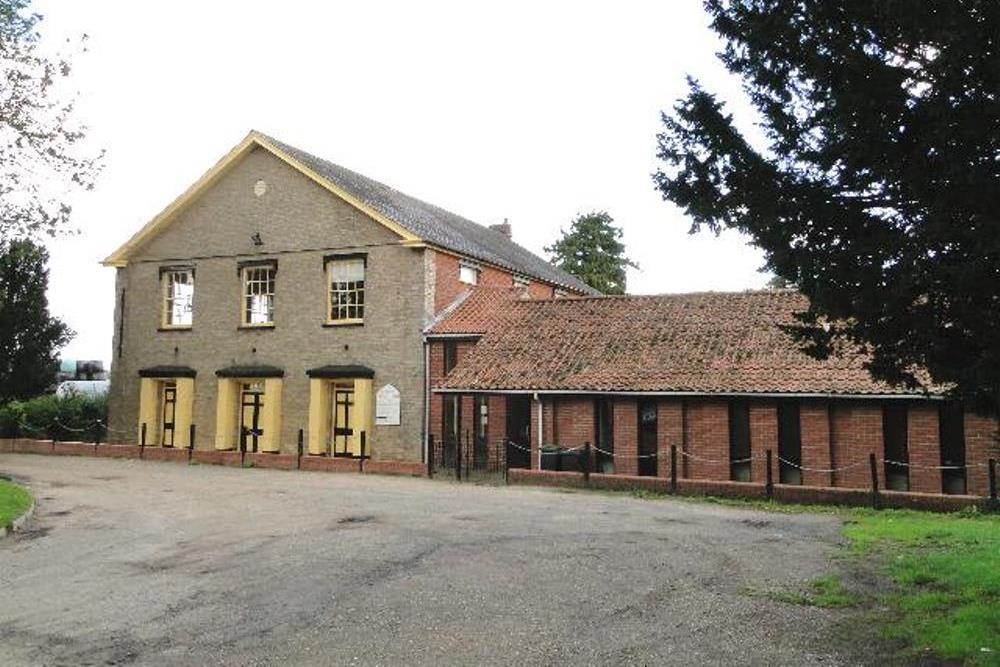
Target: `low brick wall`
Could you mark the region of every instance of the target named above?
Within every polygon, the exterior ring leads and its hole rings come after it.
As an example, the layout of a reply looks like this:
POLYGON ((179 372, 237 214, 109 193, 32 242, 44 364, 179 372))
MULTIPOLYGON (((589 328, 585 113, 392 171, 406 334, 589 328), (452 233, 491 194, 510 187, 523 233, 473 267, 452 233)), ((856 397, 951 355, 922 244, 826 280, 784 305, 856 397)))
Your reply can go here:
POLYGON ((364 461, 363 472, 373 474, 396 475, 420 477, 426 475, 427 469, 425 464, 419 463, 396 461, 382 461, 369 459, 364 461))
POLYGON ((246 457, 247 465, 252 465, 255 467, 277 469, 292 470, 297 468, 297 455, 293 454, 265 453, 248 453, 246 457))
MULTIPOLYGON (((871 490, 774 484, 773 499, 782 502, 808 504, 824 504, 854 506, 872 506, 871 490)), ((955 511, 974 506, 988 510, 990 499, 976 496, 928 494, 924 493, 881 491, 879 497, 881 507, 917 509, 936 511, 955 511)), ((705 480, 677 479, 677 494, 688 496, 710 496, 753 499, 766 499, 765 484, 705 480)), ((508 483, 538 486, 583 488, 585 484, 583 473, 516 469, 511 469, 508 474, 508 483)), ((668 493, 670 489, 669 481, 661 478, 617 475, 591 474, 589 488, 607 490, 650 490, 668 493)))
POLYGON ((301 466, 301 470, 340 472, 360 472, 360 468, 358 460, 349 458, 339 457, 334 457, 312 456, 307 455, 302 457, 301 466))
POLYGON ((185 462, 189 459, 187 450, 161 447, 146 447, 141 449, 140 456, 143 460, 160 461, 176 461, 185 462))
POLYGON ((139 458, 140 452, 140 448, 135 445, 102 445, 94 449, 93 456, 108 458, 139 458))
POLYGON ((233 466, 237 467, 241 466, 241 457, 240 452, 236 451, 208 450, 192 450, 192 460, 204 464, 233 466))

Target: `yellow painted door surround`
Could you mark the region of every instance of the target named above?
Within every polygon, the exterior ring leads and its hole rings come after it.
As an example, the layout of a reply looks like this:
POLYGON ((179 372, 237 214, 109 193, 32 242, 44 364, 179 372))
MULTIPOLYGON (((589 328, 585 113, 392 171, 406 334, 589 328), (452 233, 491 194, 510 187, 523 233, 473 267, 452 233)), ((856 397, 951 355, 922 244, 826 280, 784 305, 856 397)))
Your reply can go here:
POLYGON ((309 455, 349 456, 356 457, 361 455, 362 432, 365 439, 365 456, 370 456, 372 449, 372 425, 373 421, 372 394, 372 380, 367 378, 311 378, 310 384, 309 435, 309 455))
POLYGON ((145 443, 148 447, 157 445, 184 448, 188 447, 190 439, 190 428, 193 418, 194 388, 194 378, 184 377, 167 378, 143 377, 140 383, 139 415, 137 435, 137 441, 141 440, 143 427, 145 425, 145 443))
POLYGON ((281 430, 282 378, 242 378, 220 377, 218 381, 215 444, 216 450, 228 450, 239 449, 242 441, 247 446, 247 451, 280 452, 281 430))

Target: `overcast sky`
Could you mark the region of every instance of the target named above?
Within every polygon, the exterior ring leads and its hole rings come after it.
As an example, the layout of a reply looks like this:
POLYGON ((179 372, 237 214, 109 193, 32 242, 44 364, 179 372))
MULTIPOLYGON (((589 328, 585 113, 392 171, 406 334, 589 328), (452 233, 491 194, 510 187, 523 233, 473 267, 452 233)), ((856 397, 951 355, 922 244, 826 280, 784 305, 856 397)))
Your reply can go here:
POLYGON ((623 229, 628 255, 642 267, 627 276, 630 293, 655 293, 756 288, 765 284, 761 253, 736 234, 688 234, 690 222, 652 188, 659 114, 683 94, 688 73, 728 101, 744 127, 753 122, 737 82, 713 56, 720 46, 697 0, 646 2, 225 2, 118 2, 36 0, 34 8, 46 17, 41 30, 48 40, 88 33, 89 52, 75 59, 74 83, 80 92, 79 111, 94 145, 108 152, 96 189, 73 200, 77 236, 53 241, 49 307, 78 332, 65 357, 111 359, 114 271, 98 262, 156 214, 254 128, 486 225, 510 219, 515 241, 540 254, 577 213, 605 209, 623 229))

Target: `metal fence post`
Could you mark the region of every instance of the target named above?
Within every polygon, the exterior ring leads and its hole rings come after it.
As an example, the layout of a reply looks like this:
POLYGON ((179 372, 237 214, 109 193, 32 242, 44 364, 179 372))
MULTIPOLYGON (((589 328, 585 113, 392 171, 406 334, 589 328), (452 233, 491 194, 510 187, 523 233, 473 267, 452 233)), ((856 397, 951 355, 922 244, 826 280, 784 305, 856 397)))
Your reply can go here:
POLYGON ((504 483, 509 485, 509 467, 510 451, 511 445, 510 441, 505 439, 504 442, 504 459, 502 463, 504 471, 504 483))
POLYGON ((360 447, 359 468, 359 472, 364 473, 364 462, 366 446, 366 432, 362 430, 360 434, 360 447))
POLYGON ((872 483, 872 505, 874 509, 879 509, 881 504, 880 499, 879 488, 878 471, 875 453, 870 453, 869 459, 872 483))
POLYGON ((145 422, 142 422, 140 430, 140 449, 139 458, 142 459, 145 446, 146 446, 146 440, 147 426, 145 422))
POLYGON ((298 431, 297 444, 297 469, 301 469, 301 460, 303 455, 304 435, 304 430, 300 428, 298 431))
POLYGON ((583 470, 584 482, 586 486, 590 487, 591 459, 591 443, 587 441, 584 446, 584 463, 583 470))
POLYGON ((189 427, 188 459, 189 463, 193 457, 193 450, 195 445, 196 433, 196 426, 193 422, 189 427))
POLYGON ((455 444, 455 474, 456 480, 461 481, 462 446, 461 436, 460 432, 457 436, 457 441, 455 444))
POLYGON ((433 478, 434 470, 434 456, 435 442, 434 435, 431 433, 427 435, 427 474, 428 478, 433 478))
POLYGON ((765 494, 767 499, 773 499, 773 478, 772 461, 773 457, 772 450, 768 449, 766 452, 766 471, 765 494))
POLYGON ((677 445, 671 445, 670 452, 670 489, 671 493, 676 494, 677 492, 677 445))

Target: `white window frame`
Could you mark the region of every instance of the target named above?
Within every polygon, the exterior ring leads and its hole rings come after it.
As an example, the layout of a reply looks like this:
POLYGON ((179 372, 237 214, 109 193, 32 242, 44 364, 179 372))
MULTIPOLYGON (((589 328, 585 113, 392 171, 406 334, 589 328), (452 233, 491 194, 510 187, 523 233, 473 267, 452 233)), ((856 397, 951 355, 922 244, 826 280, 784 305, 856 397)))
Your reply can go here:
POLYGON ((190 329, 193 325, 193 307, 195 286, 194 277, 194 269, 190 267, 167 267, 161 270, 160 278, 161 282, 161 328, 168 329, 190 329), (190 285, 190 294, 178 296, 172 288, 176 285, 190 285), (183 314, 187 314, 187 321, 176 321, 179 317, 183 320, 183 314), (185 276, 183 282, 176 279, 181 276, 185 276))
POLYGON ((259 264, 251 264, 240 267, 241 294, 240 299, 241 326, 251 328, 268 328, 274 326, 274 308, 276 292, 276 279, 277 267, 275 263, 263 263, 259 264), (266 320, 258 319, 262 313, 266 315, 266 320), (266 304, 266 314, 262 307, 262 304, 266 304), (259 299, 256 304, 252 301, 255 297, 259 299), (258 291, 251 292, 251 286, 258 291))
POLYGON ((326 308, 326 324, 332 326, 355 325, 364 323, 366 299, 367 256, 362 254, 330 256, 325 258, 326 268, 325 274, 327 291, 326 308), (361 266, 361 280, 341 281, 335 287, 334 280, 334 273, 338 266, 344 267, 348 264, 361 266), (344 301, 337 297, 351 297, 353 294, 353 301, 344 301))
POLYGON ((565 290, 558 288, 554 288, 553 293, 553 298, 557 299, 566 298, 569 296, 569 293, 565 290))
POLYGON ((516 275, 516 274, 512 276, 512 283, 513 287, 518 288, 527 288, 531 286, 531 281, 528 277, 521 275, 516 275))
POLYGON ((465 284, 476 286, 478 283, 481 270, 479 266, 475 264, 464 262, 459 263, 459 281, 465 284))

